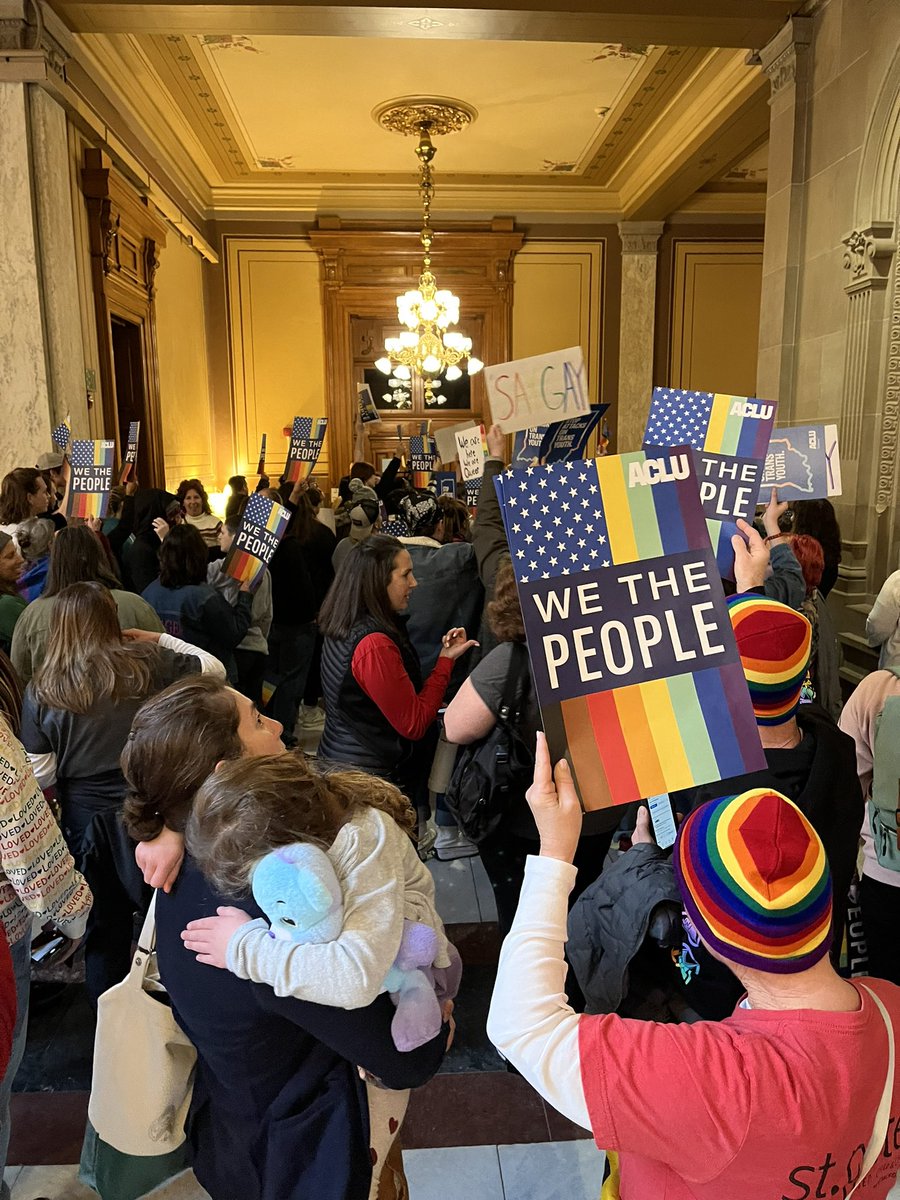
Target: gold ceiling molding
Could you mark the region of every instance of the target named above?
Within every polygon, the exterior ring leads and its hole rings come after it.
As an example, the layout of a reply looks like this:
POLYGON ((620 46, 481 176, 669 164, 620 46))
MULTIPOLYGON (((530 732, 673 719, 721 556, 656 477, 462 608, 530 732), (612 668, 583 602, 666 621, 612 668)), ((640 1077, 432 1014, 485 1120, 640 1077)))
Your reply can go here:
POLYGON ((372 112, 373 121, 385 130, 407 136, 419 136, 426 125, 431 136, 444 136, 463 131, 477 119, 477 110, 472 106, 460 100, 442 97, 418 96, 406 96, 382 102, 372 112))

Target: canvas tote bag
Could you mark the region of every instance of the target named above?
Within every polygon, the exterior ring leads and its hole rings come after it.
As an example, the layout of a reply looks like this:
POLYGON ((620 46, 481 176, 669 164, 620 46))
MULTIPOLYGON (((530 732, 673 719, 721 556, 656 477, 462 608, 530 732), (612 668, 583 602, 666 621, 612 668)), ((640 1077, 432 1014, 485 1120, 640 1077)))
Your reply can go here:
POLYGON ((158 977, 154 893, 128 976, 99 997, 89 1118, 100 1138, 121 1153, 138 1156, 159 1156, 175 1150, 185 1141, 185 1123, 192 1092, 196 1049, 176 1023, 166 991, 158 977))

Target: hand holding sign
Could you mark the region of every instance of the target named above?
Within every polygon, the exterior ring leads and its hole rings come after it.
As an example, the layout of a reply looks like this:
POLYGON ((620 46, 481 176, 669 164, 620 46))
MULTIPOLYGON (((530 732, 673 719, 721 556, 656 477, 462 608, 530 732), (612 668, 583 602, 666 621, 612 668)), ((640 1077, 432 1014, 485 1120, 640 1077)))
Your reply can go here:
POLYGON ((574 347, 484 368, 484 376, 493 418, 505 434, 547 423, 557 422, 587 413, 590 408, 585 367, 581 347, 574 347))
POLYGON ((561 759, 552 771, 550 753, 545 734, 539 731, 537 737, 533 783, 525 794, 540 836, 540 855, 569 863, 573 862, 583 824, 583 814, 569 766, 565 759, 561 759))

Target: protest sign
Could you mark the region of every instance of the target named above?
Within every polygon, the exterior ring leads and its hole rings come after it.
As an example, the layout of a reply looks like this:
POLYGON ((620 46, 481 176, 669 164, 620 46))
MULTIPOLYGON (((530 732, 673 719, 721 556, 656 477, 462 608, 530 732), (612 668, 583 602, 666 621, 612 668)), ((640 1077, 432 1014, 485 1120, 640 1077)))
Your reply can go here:
POLYGON ((436 496, 449 495, 455 498, 457 493, 457 485, 455 472, 447 472, 441 471, 434 473, 432 481, 436 496))
POLYGON ((113 440, 73 440, 70 444, 69 453, 71 472, 67 493, 65 517, 70 518, 106 517, 112 481, 115 444, 113 440))
POLYGON ((608 405, 593 406, 588 413, 565 421, 552 424, 547 429, 539 450, 539 457, 546 463, 580 459, 584 457, 588 442, 593 431, 601 417, 608 409, 608 405))
POLYGON ((536 691, 553 760, 567 756, 585 810, 604 808, 764 768, 765 760, 699 497, 699 484, 689 448, 683 447, 653 457, 644 452, 512 470, 499 477, 498 487, 516 575, 536 691))
POLYGON ((437 447, 438 458, 443 463, 451 463, 457 459, 457 447, 455 435, 460 432, 471 428, 473 423, 471 419, 453 425, 437 428, 434 435, 437 447))
POLYGON ((71 438, 71 417, 67 414, 65 420, 55 427, 52 431, 51 436, 54 443, 64 454, 67 449, 71 438))
POLYGON ((736 519, 753 520, 765 456, 774 423, 776 405, 770 402, 729 395, 655 387, 642 447, 649 455, 662 448, 689 445, 695 451, 700 500, 709 524, 709 533, 722 577, 732 578, 734 561, 731 537, 736 531, 736 519))
POLYGON ((252 591, 259 585, 265 567, 269 564, 290 519, 289 509, 255 492, 249 499, 244 509, 240 527, 227 553, 223 566, 224 573, 241 582, 248 582, 252 591))
POLYGON ((778 488, 779 500, 810 499, 825 498, 841 494, 842 488, 837 426, 832 425, 807 425, 774 430, 767 450, 758 501, 764 505, 769 502, 771 488, 778 488))
POLYGON ((135 470, 137 460, 140 430, 140 421, 129 423, 128 439, 119 482, 123 485, 135 470))
POLYGON ((513 441, 512 467, 533 465, 540 457, 540 449, 546 435, 551 426, 547 425, 542 425, 515 432, 513 441))
POLYGON ((265 463, 267 447, 267 433, 261 434, 261 443, 256 472, 261 477, 265 472, 265 463))
POLYGON ((413 486, 417 488, 427 488, 431 483, 438 456, 436 443, 434 438, 426 433, 418 436, 409 437, 409 466, 412 477, 413 486))
POLYGON ((462 498, 465 504, 471 509, 477 508, 483 481, 482 477, 463 481, 462 485, 463 493, 462 498))
POLYGON ((564 420, 587 413, 590 408, 585 367, 581 347, 567 349, 484 368, 484 378, 494 423, 498 424, 505 434, 547 423, 564 420))
POLYGON ((284 477, 286 482, 295 483, 309 478, 313 471, 320 455, 327 427, 327 418, 295 417, 292 425, 289 448, 284 477))
POLYGON ((487 452, 483 426, 471 426, 455 435, 462 480, 466 482, 481 478, 484 473, 484 468, 487 452))
POLYGON ((368 384, 358 384, 357 389, 359 416, 362 425, 381 423, 381 419, 377 410, 370 388, 368 384))

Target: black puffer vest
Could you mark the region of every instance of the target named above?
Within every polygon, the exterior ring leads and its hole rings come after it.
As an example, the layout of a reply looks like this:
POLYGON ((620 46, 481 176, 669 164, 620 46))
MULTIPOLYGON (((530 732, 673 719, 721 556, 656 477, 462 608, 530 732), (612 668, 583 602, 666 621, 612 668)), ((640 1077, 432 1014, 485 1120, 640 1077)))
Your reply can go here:
POLYGON ((421 690, 422 678, 419 660, 404 631, 388 632, 371 618, 366 618, 355 627, 348 638, 340 640, 325 639, 322 653, 321 674, 327 717, 318 752, 318 758, 332 764, 353 766, 380 776, 402 786, 406 783, 416 744, 401 736, 354 679, 351 666, 356 648, 365 637, 377 632, 389 637, 398 647, 406 670, 417 692, 421 690))

